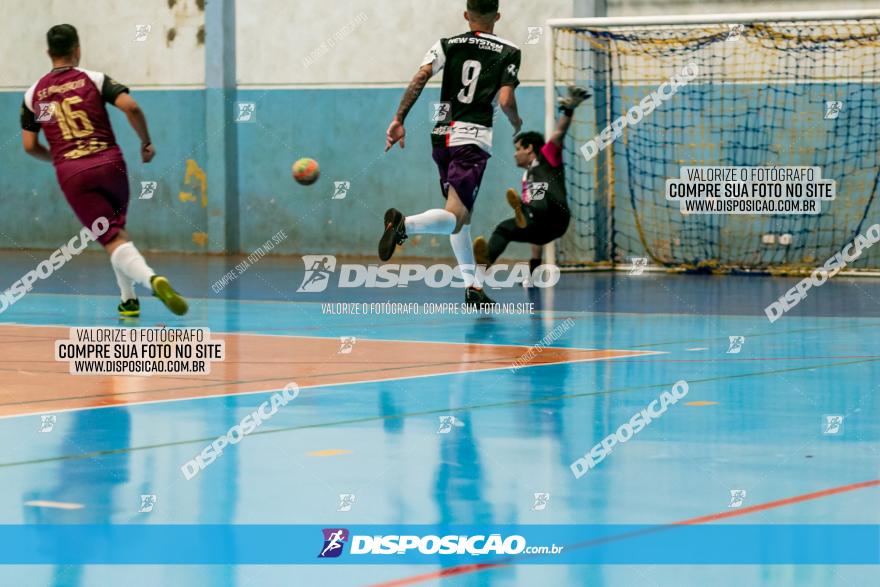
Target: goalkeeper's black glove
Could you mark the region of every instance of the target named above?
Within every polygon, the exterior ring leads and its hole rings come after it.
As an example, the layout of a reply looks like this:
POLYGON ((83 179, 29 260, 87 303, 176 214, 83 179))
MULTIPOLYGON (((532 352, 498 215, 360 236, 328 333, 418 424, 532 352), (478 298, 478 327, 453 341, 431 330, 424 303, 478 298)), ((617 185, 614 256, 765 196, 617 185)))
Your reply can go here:
POLYGON ((568 87, 568 91, 567 96, 558 98, 560 112, 570 117, 572 116, 575 109, 584 101, 591 97, 591 93, 586 89, 582 87, 572 85, 568 87))

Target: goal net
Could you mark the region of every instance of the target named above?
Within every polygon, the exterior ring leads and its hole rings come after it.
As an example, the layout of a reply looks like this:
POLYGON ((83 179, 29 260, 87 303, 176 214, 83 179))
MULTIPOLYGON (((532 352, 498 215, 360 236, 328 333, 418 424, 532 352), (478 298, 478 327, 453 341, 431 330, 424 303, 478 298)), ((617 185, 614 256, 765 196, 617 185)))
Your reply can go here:
MULTIPOLYGON (((565 145, 567 182, 573 220, 566 235, 557 242, 556 257, 559 265, 631 264, 634 257, 647 258, 649 264, 669 267, 785 271, 817 267, 880 219, 880 11, 839 12, 835 14, 745 15, 560 20, 550 21, 547 93, 548 109, 570 84, 587 85, 594 97, 578 109, 565 145), (665 197, 666 180, 680 177, 682 167, 819 167, 822 178, 836 181, 836 199, 822 202, 820 214, 686 214, 665 197), (588 159, 582 147, 690 64, 695 64, 698 74, 634 124, 627 124, 612 142, 588 159)), ((862 254, 848 269, 880 269, 880 244, 862 254)))

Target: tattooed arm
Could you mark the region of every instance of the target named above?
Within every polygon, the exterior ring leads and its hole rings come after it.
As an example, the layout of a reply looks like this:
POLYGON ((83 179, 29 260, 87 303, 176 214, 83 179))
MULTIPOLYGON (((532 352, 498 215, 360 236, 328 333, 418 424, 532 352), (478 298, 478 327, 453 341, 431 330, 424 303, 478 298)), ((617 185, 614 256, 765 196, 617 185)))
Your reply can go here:
POLYGON ((386 132, 386 153, 395 143, 399 142, 401 148, 405 148, 405 134, 404 121, 412 107, 418 99, 428 81, 432 75, 432 64, 426 64, 421 67, 412 79, 401 100, 396 114, 386 132))

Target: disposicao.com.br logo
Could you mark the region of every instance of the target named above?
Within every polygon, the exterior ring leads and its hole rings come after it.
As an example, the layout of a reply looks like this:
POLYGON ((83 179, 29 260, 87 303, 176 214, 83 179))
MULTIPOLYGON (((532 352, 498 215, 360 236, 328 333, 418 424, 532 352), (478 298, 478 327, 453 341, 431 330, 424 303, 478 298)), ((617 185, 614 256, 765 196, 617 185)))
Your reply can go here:
POLYGON ((349 555, 473 555, 560 554, 565 547, 556 545, 528 546, 525 537, 515 534, 504 537, 500 534, 454 535, 350 535, 349 530, 344 528, 323 529, 323 546, 317 558, 335 558, 340 556, 346 543, 350 544, 349 555))
MULTIPOLYGON (((297 293, 318 293, 326 290, 333 276, 337 275, 337 286, 341 288, 352 288, 357 287, 378 288, 406 287, 411 283, 422 281, 429 287, 436 288, 450 287, 464 288, 465 284, 460 267, 438 264, 427 266, 419 264, 388 264, 380 265, 342 264, 337 267, 336 257, 332 255, 303 255, 305 274, 297 293)), ((552 287, 559 281, 560 271, 557 266, 547 264, 538 266, 530 275, 528 264, 509 265, 503 264, 493 265, 487 269, 477 265, 477 274, 486 285, 493 288, 513 287, 528 279, 533 286, 540 288, 552 287)))

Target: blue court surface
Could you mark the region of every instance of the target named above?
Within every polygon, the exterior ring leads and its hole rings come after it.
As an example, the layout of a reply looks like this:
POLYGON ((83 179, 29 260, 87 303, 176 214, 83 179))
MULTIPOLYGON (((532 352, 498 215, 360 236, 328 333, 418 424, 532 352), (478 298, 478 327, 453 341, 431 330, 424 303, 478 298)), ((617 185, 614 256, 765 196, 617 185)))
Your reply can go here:
MULTIPOLYGON (((518 288, 491 292, 500 302, 534 303, 534 314, 464 316, 326 314, 322 302, 461 302, 461 289, 331 289, 319 294, 295 293, 304 276, 300 257, 265 257, 218 295, 205 286, 241 259, 151 255, 191 303, 190 314, 179 319, 143 295, 143 317, 121 325, 115 315, 115 282, 102 254, 84 254, 0 315, 0 535, 11 541, 17 525, 155 525, 169 534, 140 535, 135 527, 125 548, 148 556, 162 545, 136 541, 177 537, 168 525, 217 525, 198 536, 198 550, 231 561, 244 546, 229 539, 227 525, 291 525, 290 540, 262 538, 249 546, 257 561, 265 564, 80 564, 103 545, 88 544, 88 533, 57 544, 71 559, 54 564, 0 566, 0 585, 29 586, 832 586, 880 584, 880 570, 866 561, 840 559, 875 545, 880 515, 880 279, 839 277, 811 292, 796 309, 771 325, 762 309, 795 283, 796 277, 700 276, 647 273, 566 273, 551 291, 518 288), (562 563, 458 557, 428 564, 407 560, 360 564, 344 551, 337 559, 319 559, 322 529, 382 526, 402 535, 410 525, 493 529, 532 526, 588 557, 595 528, 612 527, 616 560, 562 563), (53 360, 54 339, 68 326, 197 326, 227 340, 227 363, 199 382, 199 398, 179 390, 195 389, 192 379, 68 376, 66 364, 53 360), (697 552, 698 544, 669 535, 667 560, 616 525, 758 526, 757 533, 727 545, 727 552, 697 552), (180 467, 291 381, 300 385, 300 395, 187 481, 180 467), (688 393, 577 479, 570 466, 681 380, 688 393), (774 530, 804 524, 802 536, 824 526, 829 539, 785 544, 800 533, 774 530), (778 563, 777 554, 788 549, 800 564, 778 563), (536 349, 529 360, 513 366, 525 350, 536 349), (737 561, 737 551, 765 553, 737 561), (301 564, 258 559, 288 556, 301 564)), ((35 265, 27 252, 3 254, 13 275, 35 265)), ((5 552, 23 550, 7 540, 5 552)))

